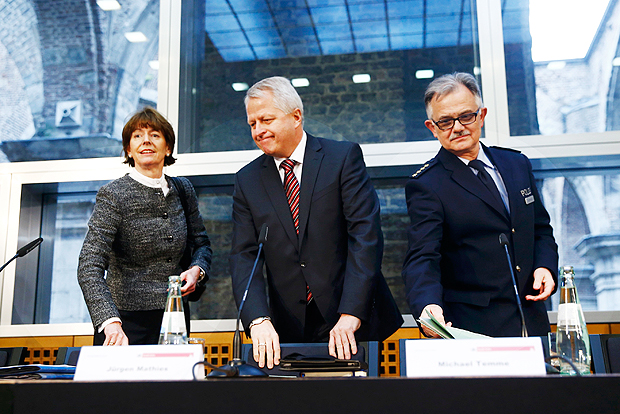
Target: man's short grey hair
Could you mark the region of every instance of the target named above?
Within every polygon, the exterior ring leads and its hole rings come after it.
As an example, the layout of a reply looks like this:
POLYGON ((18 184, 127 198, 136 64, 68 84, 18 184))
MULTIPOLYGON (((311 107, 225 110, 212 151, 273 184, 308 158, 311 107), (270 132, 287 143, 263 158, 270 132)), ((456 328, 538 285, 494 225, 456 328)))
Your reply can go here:
POLYGON ((480 88, 474 76, 468 73, 460 72, 454 72, 454 73, 444 75, 432 81, 426 89, 424 99, 426 111, 428 119, 432 119, 432 113, 431 102, 434 97, 438 98, 456 91, 460 86, 464 86, 474 95, 476 103, 480 109, 483 105, 480 88))
POLYGON ((301 99, 296 90, 288 79, 283 77, 276 76, 274 77, 266 78, 254 84, 247 92, 244 101, 246 109, 250 98, 263 98, 267 92, 272 93, 274 106, 278 109, 287 114, 292 113, 295 109, 300 108, 303 123, 303 104, 301 99))

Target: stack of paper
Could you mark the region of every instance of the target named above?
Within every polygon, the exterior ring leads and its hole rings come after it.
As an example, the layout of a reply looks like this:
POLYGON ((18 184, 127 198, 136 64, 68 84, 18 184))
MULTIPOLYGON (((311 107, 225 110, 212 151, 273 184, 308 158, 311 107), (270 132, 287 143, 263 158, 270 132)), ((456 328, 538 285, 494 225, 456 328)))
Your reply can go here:
POLYGON ((472 339, 489 338, 488 336, 457 328, 447 326, 441 323, 431 314, 427 311, 428 318, 422 318, 418 319, 419 323, 442 338, 449 339, 472 339))

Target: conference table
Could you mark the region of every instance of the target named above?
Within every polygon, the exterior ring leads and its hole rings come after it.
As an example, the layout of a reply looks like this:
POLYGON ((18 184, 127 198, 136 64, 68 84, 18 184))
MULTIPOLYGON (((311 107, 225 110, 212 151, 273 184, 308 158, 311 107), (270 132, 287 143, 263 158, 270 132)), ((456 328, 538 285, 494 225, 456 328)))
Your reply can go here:
POLYGON ((273 378, 249 379, 231 378, 194 381, 154 382, 76 382, 72 381, 8 380, 0 381, 0 413, 86 413, 90 414, 145 413, 242 413, 246 414, 281 413, 309 414, 324 413, 465 413, 590 413, 595 414, 620 413, 620 375, 592 375, 581 377, 563 377, 557 376, 535 377, 437 378, 302 378, 287 379, 273 378))

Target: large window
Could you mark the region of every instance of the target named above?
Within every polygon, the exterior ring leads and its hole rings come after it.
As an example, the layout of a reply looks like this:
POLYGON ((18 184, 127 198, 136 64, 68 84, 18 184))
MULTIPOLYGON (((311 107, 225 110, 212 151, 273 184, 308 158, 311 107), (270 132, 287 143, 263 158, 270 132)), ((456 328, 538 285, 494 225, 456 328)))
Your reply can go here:
POLYGON ((248 87, 265 77, 278 75, 292 79, 305 105, 305 129, 314 135, 364 144, 415 141, 434 139, 422 122, 426 117, 421 97, 429 79, 435 74, 457 71, 474 71, 479 65, 474 14, 475 4, 472 0, 429 1, 335 0, 292 1, 260 0, 249 2, 231 2, 223 0, 194 0, 183 2, 183 25, 191 28, 181 39, 181 59, 186 63, 182 64, 181 81, 180 152, 197 152, 254 149, 245 117, 243 98, 248 87))
POLYGON ((61 0, 1 0, 0 5, 0 128, 0 162, 8 162, 102 157, 115 157, 121 153, 120 133, 127 116, 143 105, 157 106, 159 23, 159 1, 142 0, 122 1, 108 7, 112 2, 61 0))
POLYGON ((510 113, 510 134, 515 135, 549 135, 620 130, 620 83, 618 79, 620 64, 619 50, 620 18, 620 3, 616 0, 600 0, 573 2, 568 6, 565 2, 551 1, 507 0, 502 15, 509 109, 510 113), (527 103, 527 111, 521 111, 521 103, 527 103))
MULTIPOLYGON (((83 334, 91 333, 90 320, 76 280, 77 259, 97 189, 105 182, 120 177, 130 169, 121 163, 120 131, 128 115, 143 105, 156 105, 177 129, 178 161, 165 172, 190 177, 198 192, 201 210, 214 247, 213 273, 202 301, 192 305, 195 319, 215 319, 213 329, 232 329, 228 320, 236 315, 227 267, 232 225, 230 220, 233 174, 258 155, 246 123, 243 99, 246 88, 266 76, 281 75, 293 79, 305 105, 306 131, 321 137, 360 142, 381 203, 385 246, 383 271, 403 313, 408 313, 400 273, 407 243, 405 230, 408 224, 403 187, 408 176, 438 151, 439 144, 424 126, 423 90, 434 77, 454 71, 472 72, 479 78, 489 112, 485 122, 485 143, 519 149, 532 159, 543 200, 550 213, 560 251, 560 265, 574 265, 581 299, 587 310, 613 310, 612 319, 620 322, 620 186, 619 182, 620 148, 618 68, 620 64, 620 0, 576 2, 581 8, 561 4, 543 14, 547 28, 576 14, 580 20, 569 27, 574 40, 556 30, 540 36, 535 16, 551 0, 385 0, 232 1, 214 0, 118 0, 119 10, 104 10, 93 0, 0 0, 0 225, 0 250, 7 261, 21 246, 41 235, 45 240, 39 249, 9 265, 0 275, 0 335, 29 335, 44 330, 43 324, 70 324, 69 335, 79 322, 83 334), (538 52, 539 40, 554 39, 553 52, 565 45, 582 55, 545 57, 538 52), (141 31, 143 42, 127 40, 141 31), (595 22, 586 24, 593 13, 595 22)), ((548 304, 555 309, 555 297, 548 304)))
MULTIPOLYGON (((543 201, 550 214, 560 254, 560 266, 569 265, 574 267, 581 301, 586 310, 617 310, 617 283, 619 271, 613 265, 620 243, 620 238, 613 229, 620 229, 620 177, 617 166, 620 162, 620 156, 610 157, 557 159, 553 165, 535 160, 534 165, 543 201), (596 165, 596 171, 585 169, 586 164, 596 165)), ((38 255, 34 254, 29 260, 20 261, 18 271, 22 276, 16 280, 13 313, 13 324, 91 322, 76 279, 78 255, 87 229, 87 222, 93 209, 96 189, 105 182, 84 182, 80 183, 65 183, 61 186, 29 185, 24 188, 23 211, 34 205, 42 205, 42 210, 31 210, 30 227, 41 227, 41 234, 45 240, 38 255), (30 274, 26 270, 35 268, 39 272, 30 274), (35 222, 40 215, 41 223, 35 222)), ((191 177, 199 198, 199 207, 214 250, 211 276, 202 300, 192 305, 192 319, 225 319, 237 317, 233 298, 228 263, 232 230, 232 175, 191 177)), ((380 200, 382 225, 385 242, 382 270, 401 311, 409 314, 401 274, 402 265, 407 248, 407 227, 409 223, 404 189, 409 173, 418 166, 402 166, 388 170, 374 168, 369 170, 380 200)), ((557 297, 549 302, 549 309, 557 310, 557 297)), ((23 226, 21 234, 37 233, 23 226)))

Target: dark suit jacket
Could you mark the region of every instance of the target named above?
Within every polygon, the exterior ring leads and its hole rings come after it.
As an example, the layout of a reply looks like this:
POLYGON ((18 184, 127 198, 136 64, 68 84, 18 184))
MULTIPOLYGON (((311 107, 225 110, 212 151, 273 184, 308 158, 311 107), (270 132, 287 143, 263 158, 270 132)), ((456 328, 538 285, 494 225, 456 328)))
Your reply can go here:
POLYGON ((444 309, 446 321, 452 321, 454 326, 493 336, 520 336, 520 319, 505 250, 498 242, 501 232, 509 236, 511 255, 528 329, 530 335, 545 335, 550 329, 544 302, 525 301, 524 296, 533 293, 533 271, 541 266, 550 270, 557 285, 558 256, 549 216, 542 203, 535 183, 529 159, 515 150, 483 147, 489 158, 498 169, 506 186, 511 213, 509 218, 504 207, 496 201, 468 166, 451 153, 442 148, 434 159, 428 162, 428 166, 412 176, 406 186, 407 205, 411 223, 409 230, 409 247, 403 270, 408 302, 414 317, 418 318, 423 308, 429 304, 438 304, 444 309))
POLYGON ((233 197, 233 236, 230 263, 234 295, 238 306, 243 295, 257 252, 257 236, 263 223, 267 224, 269 231, 258 269, 266 268, 269 301, 265 292, 265 279, 259 274, 254 279, 242 312, 244 327, 258 316, 270 316, 282 342, 302 342, 304 333, 306 284, 310 287, 319 310, 329 326, 334 326, 342 313, 354 315, 362 320, 362 326, 357 334, 359 340, 383 340, 399 328, 403 320, 381 272, 381 263, 383 251, 379 201, 366 171, 361 150, 358 144, 315 138, 308 134, 303 165, 300 194, 300 219, 299 236, 295 230, 282 182, 272 157, 263 154, 237 172, 233 197))

